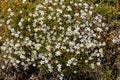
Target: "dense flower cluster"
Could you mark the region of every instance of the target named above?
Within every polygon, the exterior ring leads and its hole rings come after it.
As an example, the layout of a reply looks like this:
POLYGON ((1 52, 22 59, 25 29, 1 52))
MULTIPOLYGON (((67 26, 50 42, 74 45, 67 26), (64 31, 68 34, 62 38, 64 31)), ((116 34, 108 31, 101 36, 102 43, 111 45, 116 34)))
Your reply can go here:
MULTIPOLYGON (((83 65, 88 66, 94 69, 95 69, 96 66, 100 66, 101 64, 101 60, 104 56, 103 48, 106 44, 105 42, 100 40, 102 36, 101 37, 102 32, 108 28, 105 27, 105 23, 101 20, 103 20, 103 17, 95 12, 94 11, 94 6, 85 2, 81 0, 42 0, 36 7, 34 11, 30 13, 27 14, 27 16, 21 16, 25 14, 25 13, 23 9, 16 13, 13 12, 15 11, 10 8, 8 10, 9 14, 8 19, 7 19, 5 24, 7 25, 8 29, 10 32, 10 38, 6 39, 6 40, 1 48, 3 53, 4 53, 3 57, 8 60, 10 60, 15 67, 18 67, 18 64, 24 66, 24 70, 28 69, 28 66, 31 65, 34 67, 39 67, 42 65, 47 66, 49 72, 58 71, 57 77, 61 80, 63 79, 64 75, 64 70, 71 67, 75 67, 73 70, 74 73, 77 73, 76 67, 80 67, 79 65, 83 65), (18 17, 16 21, 15 22, 16 17, 18 17)), ((3 65, 3 69, 5 68, 3 65)), ((6 63, 7 65, 7 60, 6 63)))

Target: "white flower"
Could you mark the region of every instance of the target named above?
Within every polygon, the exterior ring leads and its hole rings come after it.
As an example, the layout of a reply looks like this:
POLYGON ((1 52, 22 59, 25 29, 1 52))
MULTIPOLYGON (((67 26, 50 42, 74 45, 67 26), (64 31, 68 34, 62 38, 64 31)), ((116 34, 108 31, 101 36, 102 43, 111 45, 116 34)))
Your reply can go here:
POLYGON ((102 20, 100 19, 98 19, 98 22, 102 22, 102 20))
POLYGON ((81 3, 77 4, 80 6, 83 4, 81 3))
POLYGON ((59 0, 62 2, 64 2, 64 0, 59 0))
POLYGON ((63 12, 62 9, 57 9, 57 12, 62 13, 63 12))
POLYGON ((17 43, 16 45, 15 43, 15 47, 19 47, 21 45, 17 43))
POLYGON ((85 63, 88 63, 88 60, 85 60, 85 63))
POLYGON ((102 47, 101 49, 100 47, 99 52, 102 53, 103 51, 102 47))
POLYGON ((82 0, 78 0, 81 2, 82 2, 82 0))
POLYGON ((89 14, 92 15, 92 11, 89 11, 89 14))
POLYGON ((91 68, 94 69, 95 67, 94 63, 91 63, 91 68))
POLYGON ((37 65, 34 63, 33 66, 34 67, 37 65))
POLYGON ((73 42, 69 42, 70 47, 71 46, 75 46, 75 42, 71 41, 73 42))
POLYGON ((86 3, 82 4, 86 7, 84 8, 88 8, 89 5, 86 3))
POLYGON ((74 16, 77 17, 79 16, 79 13, 75 13, 74 16))
POLYGON ((44 11, 40 11, 41 16, 44 16, 45 12, 44 14, 44 11))
POLYGON ((8 12, 11 12, 12 11, 10 7, 8 10, 8 12))
POLYGON ((10 24, 10 19, 8 19, 6 23, 6 24, 10 24))
POLYGON ((97 7, 100 5, 96 4, 94 5, 97 7))
POLYGON ((7 47, 5 46, 1 46, 1 49, 5 51, 7 47))
POLYGON ((22 26, 22 22, 21 21, 17 24, 21 27, 22 26))
POLYGON ((22 10, 18 13, 22 14, 23 11, 22 10))
POLYGON ((20 21, 23 22, 24 20, 22 17, 20 21))
POLYGON ((67 6, 67 11, 72 11, 72 10, 71 6, 67 6))
POLYGON ((18 60, 16 60, 17 65, 19 63, 21 62, 18 60))
POLYGON ((112 39, 112 42, 115 43, 117 42, 116 39, 112 39))
POLYGON ((76 61, 77 63, 77 59, 76 58, 72 58, 68 60, 66 66, 70 66, 72 63, 74 66, 77 65, 76 61))
POLYGON ((77 73, 77 71, 74 71, 74 73, 77 73))
POLYGON ((63 65, 59 64, 57 65, 58 69, 59 73, 61 70, 61 66, 63 65))
POLYGON ((100 66, 100 62, 95 63, 98 65, 96 66, 100 66))
POLYGON ((2 27, 2 24, 0 22, 0 27, 2 27))
POLYGON ((70 61, 69 59, 66 65, 66 66, 70 66, 72 63, 71 59, 70 61))
POLYGON ((15 14, 12 12, 11 11, 10 16, 13 16, 15 14))
POLYGON ((48 15, 48 19, 52 19, 52 16, 50 15, 48 15))
POLYGON ((24 66, 26 64, 24 62, 20 62, 22 63, 20 64, 24 66))
POLYGON ((58 50, 55 55, 58 56, 62 55, 61 54, 60 50, 59 52, 58 50))
POLYGON ((48 68, 48 69, 51 73, 53 70, 53 68, 51 64, 47 64, 48 68))
POLYGON ((58 5, 56 4, 58 3, 53 3, 54 6, 58 5))
POLYGON ((71 5, 73 2, 74 1, 70 1, 71 5))
POLYGON ((48 59, 45 59, 45 63, 48 63, 48 59))
POLYGON ((27 58, 23 55, 21 54, 20 54, 20 58, 23 59, 27 58))
POLYGON ((102 45, 105 46, 106 44, 107 43, 103 42, 102 45))
POLYGON ((0 40, 2 40, 2 36, 0 36, 0 40))
POLYGON ((90 9, 93 9, 93 6, 90 6, 90 9))
POLYGON ((90 60, 94 59, 90 56, 89 59, 90 60))
POLYGON ((76 3, 74 3, 74 6, 78 6, 78 4, 76 3))
POLYGON ((26 1, 27 0, 22 0, 22 3, 25 3, 26 1))
POLYGON ((29 13, 29 16, 32 17, 32 13, 29 13))
POLYGON ((76 54, 80 54, 80 50, 79 52, 77 49, 76 54))
POLYGON ((95 45, 92 43, 88 43, 86 44, 87 48, 93 47, 91 46, 95 45))
POLYGON ((73 62, 73 65, 76 66, 78 64, 75 62, 73 62))
POLYGON ((19 36, 20 35, 16 33, 15 36, 16 37, 18 38, 19 36))
POLYGON ((41 65, 45 63, 44 61, 40 61, 40 63, 41 65))
POLYGON ((100 55, 99 53, 96 54, 98 58, 100 55))
POLYGON ((8 55, 3 55, 4 58, 8 57, 6 56, 8 55))
POLYGON ((66 6, 64 5, 62 5, 63 10, 66 6))
POLYGON ((32 63, 34 60, 35 62, 35 58, 31 58, 32 63))
POLYGON ((5 66, 2 66, 2 69, 5 69, 5 66))
POLYGON ((45 47, 47 48, 46 49, 49 51, 51 50, 51 46, 49 45, 45 47))
POLYGON ((29 58, 25 61, 29 62, 31 60, 29 58))

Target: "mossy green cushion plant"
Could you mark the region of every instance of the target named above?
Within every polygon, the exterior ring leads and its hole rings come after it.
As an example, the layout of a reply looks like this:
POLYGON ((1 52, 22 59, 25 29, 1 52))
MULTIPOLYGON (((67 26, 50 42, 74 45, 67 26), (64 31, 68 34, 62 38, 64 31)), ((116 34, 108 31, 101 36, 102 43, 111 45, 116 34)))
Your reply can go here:
MULTIPOLYGON (((12 65, 16 68, 17 68, 22 65, 23 70, 26 71, 29 69, 29 66, 36 67, 43 71, 46 74, 50 73, 55 77, 61 80, 63 80, 63 78, 74 76, 73 74, 76 74, 80 72, 81 72, 83 68, 85 72, 89 69, 95 70, 99 67, 101 67, 102 58, 104 58, 104 47, 106 44, 104 40, 101 35, 102 35, 109 29, 103 21, 104 18, 99 14, 95 11, 94 7, 98 7, 81 0, 42 0, 36 5, 34 10, 28 11, 29 7, 24 6, 26 2, 22 2, 24 7, 21 6, 20 10, 16 12, 15 12, 13 8, 8 8, 8 14, 7 18, 4 24, 8 26, 7 27, 9 31, 10 37, 6 39, 6 40, 1 48, 2 50, 3 56, 5 60, 5 64, 12 63, 12 65)), ((2 67, 3 70, 7 68, 4 64, 2 67)))

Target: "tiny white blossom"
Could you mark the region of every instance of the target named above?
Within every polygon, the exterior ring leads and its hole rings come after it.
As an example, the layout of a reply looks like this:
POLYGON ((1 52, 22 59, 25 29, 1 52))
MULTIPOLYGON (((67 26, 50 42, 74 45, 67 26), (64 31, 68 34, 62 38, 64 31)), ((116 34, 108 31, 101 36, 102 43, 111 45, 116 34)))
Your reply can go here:
POLYGON ((63 65, 59 64, 57 65, 58 69, 59 73, 61 70, 61 66, 63 65))
POLYGON ((22 3, 25 3, 26 1, 27 0, 22 0, 22 3))
POLYGON ((90 60, 94 59, 90 56, 89 59, 90 60))
POLYGON ((25 59, 26 57, 25 56, 21 54, 20 57, 21 59, 25 59))
POLYGON ((18 13, 22 14, 23 11, 22 10, 18 13))
POLYGON ((17 65, 19 63, 21 62, 18 60, 16 60, 17 65))
POLYGON ((96 66, 100 66, 100 62, 95 63, 98 65, 96 66))
POLYGON ((74 15, 75 17, 79 16, 79 13, 75 13, 74 15))
POLYGON ((2 36, 0 36, 0 40, 2 40, 2 36))
POLYGON ((19 36, 20 35, 16 33, 15 36, 16 37, 18 38, 19 36))
POLYGON ((85 60, 85 63, 88 63, 88 60, 85 60))
POLYGON ((112 42, 115 43, 117 42, 116 39, 112 39, 112 42))
POLYGON ((2 66, 2 69, 5 69, 5 66, 2 66))
POLYGON ((10 7, 8 10, 8 12, 11 12, 12 11, 10 7))
POLYGON ((8 19, 6 23, 6 24, 10 24, 10 20, 8 19))
POLYGON ((0 22, 0 27, 2 27, 2 24, 0 22))
POLYGON ((77 73, 77 71, 74 71, 74 73, 77 73))
POLYGON ((91 68, 94 69, 95 67, 94 63, 91 63, 91 68))
POLYGON ((58 50, 55 55, 58 56, 62 55, 61 54, 60 50, 59 52, 58 50))
POLYGON ((71 6, 67 6, 67 11, 72 11, 72 10, 71 6))
POLYGON ((22 22, 20 22, 17 24, 21 27, 22 26, 22 22))
POLYGON ((57 12, 62 13, 63 12, 62 9, 57 9, 57 12))
POLYGON ((33 66, 34 67, 37 65, 34 63, 33 66))
POLYGON ((89 14, 92 15, 92 11, 89 11, 89 14))
POLYGON ((15 14, 12 12, 11 11, 10 16, 13 16, 15 14))
POLYGON ((100 5, 96 4, 94 5, 97 7, 100 5))

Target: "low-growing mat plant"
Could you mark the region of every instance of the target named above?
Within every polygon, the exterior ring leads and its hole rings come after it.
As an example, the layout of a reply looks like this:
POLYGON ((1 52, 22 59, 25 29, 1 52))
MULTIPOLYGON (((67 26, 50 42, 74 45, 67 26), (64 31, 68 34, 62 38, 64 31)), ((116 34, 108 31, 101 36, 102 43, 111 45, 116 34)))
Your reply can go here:
MULTIPOLYGON (((116 10, 108 5, 103 5, 106 4, 104 1, 100 3, 95 1, 89 2, 90 0, 40 0, 35 1, 31 0, 30 1, 24 0, 18 0, 14 1, 6 1, 5 3, 9 4, 8 7, 4 7, 4 9, 1 9, 3 13, 0 14, 1 20, 0 25, 2 25, 0 28, 1 30, 5 31, 0 34, 4 39, 2 40, 0 52, 1 52, 1 59, 3 59, 1 67, 2 72, 6 73, 7 77, 13 76, 13 80, 21 75, 23 77, 20 79, 31 80, 85 80, 89 79, 96 80, 100 80, 109 79, 113 80, 113 77, 111 78, 112 71, 108 68, 106 58, 107 53, 106 49, 110 46, 107 42, 107 34, 111 29, 109 24, 111 19, 115 21, 117 19, 117 15, 116 15, 118 10, 116 10), (92 3, 98 3, 100 4, 94 4, 92 3)), ((116 0, 113 2, 116 3, 116 0)), ((108 1, 110 4, 109 0, 108 1)))

